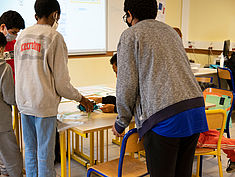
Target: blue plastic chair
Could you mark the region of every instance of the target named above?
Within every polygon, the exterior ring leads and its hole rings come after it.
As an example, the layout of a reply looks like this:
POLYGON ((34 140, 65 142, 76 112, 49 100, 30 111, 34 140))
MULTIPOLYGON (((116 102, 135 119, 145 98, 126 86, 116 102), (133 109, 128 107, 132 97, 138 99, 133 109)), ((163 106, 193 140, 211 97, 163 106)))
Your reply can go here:
POLYGON ((105 177, 122 177, 127 176, 125 177, 138 176, 145 176, 148 174, 147 169, 145 162, 139 160, 127 155, 124 154, 127 153, 131 153, 138 152, 144 150, 143 144, 143 140, 139 141, 138 133, 136 128, 133 129, 128 131, 125 135, 122 142, 120 154, 120 158, 93 166, 89 168, 87 173, 87 177, 90 177, 91 173, 94 172, 99 175, 105 177))

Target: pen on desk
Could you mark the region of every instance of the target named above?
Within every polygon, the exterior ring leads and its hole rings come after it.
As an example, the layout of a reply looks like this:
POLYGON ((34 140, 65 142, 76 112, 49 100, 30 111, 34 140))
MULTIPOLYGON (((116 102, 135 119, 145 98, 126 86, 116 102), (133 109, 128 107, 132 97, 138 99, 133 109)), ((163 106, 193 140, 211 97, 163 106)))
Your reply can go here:
POLYGON ((88 112, 88 119, 90 119, 91 112, 88 112))

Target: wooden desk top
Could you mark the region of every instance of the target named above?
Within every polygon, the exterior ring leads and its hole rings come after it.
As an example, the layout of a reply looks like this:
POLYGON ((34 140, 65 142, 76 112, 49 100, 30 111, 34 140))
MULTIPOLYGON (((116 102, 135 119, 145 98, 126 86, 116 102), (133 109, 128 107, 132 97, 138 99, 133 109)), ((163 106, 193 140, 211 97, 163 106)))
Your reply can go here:
MULTIPOLYGON (((81 115, 81 119, 76 120, 84 123, 76 127, 70 128, 81 133, 84 134, 101 130, 113 128, 112 127, 116 119, 117 115, 116 113, 103 113, 98 111, 91 113, 90 117, 89 119, 87 115, 88 114, 79 112, 77 108, 76 109, 77 103, 73 102, 69 102, 65 103, 61 103, 59 107, 59 114, 65 113, 69 114, 70 113, 76 112, 74 116, 78 115, 77 116, 81 115)), ((217 106, 215 104, 209 103, 206 102, 205 105, 206 109, 217 106)))
POLYGON ((217 73, 217 69, 203 68, 199 68, 199 71, 193 74, 196 76, 202 76, 212 74, 216 74, 217 73))
MULTIPOLYGON (((78 103, 72 101, 70 102, 61 103, 59 106, 59 114, 63 114, 72 115, 71 121, 75 120, 78 122, 82 122, 82 124, 72 129, 84 134, 87 133, 96 131, 104 129, 112 128, 113 125, 116 119, 117 115, 116 113, 103 113, 98 111, 92 112, 89 118, 88 117, 87 113, 79 112, 79 110, 77 108, 78 103), (73 118, 77 116, 78 117, 77 121, 75 118, 73 118)), ((69 122, 69 118, 65 120, 69 122)))
POLYGON ((80 125, 77 127, 71 128, 74 130, 84 134, 87 133, 93 132, 101 130, 113 128, 112 127, 116 119, 117 115, 116 113, 105 113, 97 112, 95 113, 91 113, 91 114, 90 118, 84 121, 84 124, 80 125))

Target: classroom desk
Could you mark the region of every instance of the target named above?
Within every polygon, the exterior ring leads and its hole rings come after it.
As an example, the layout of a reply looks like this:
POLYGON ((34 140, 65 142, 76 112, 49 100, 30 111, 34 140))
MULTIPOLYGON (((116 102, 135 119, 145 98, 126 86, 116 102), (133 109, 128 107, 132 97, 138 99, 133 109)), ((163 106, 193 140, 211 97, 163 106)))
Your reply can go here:
MULTIPOLYGON (((117 114, 113 113, 103 113, 97 112, 99 113, 91 113, 91 114, 90 118, 86 121, 84 121, 84 124, 78 126, 73 128, 69 128, 67 131, 68 155, 68 161, 69 177, 70 175, 70 152, 71 144, 70 146, 71 138, 71 132, 72 134, 72 148, 71 157, 77 161, 85 166, 91 166, 95 164, 95 155, 94 151, 95 145, 94 141, 95 141, 94 133, 99 131, 99 139, 97 133, 97 158, 96 160, 100 159, 100 163, 104 162, 104 131, 107 130, 106 133, 107 139, 108 141, 108 129, 111 129, 115 121, 117 114), (82 147, 81 146, 81 151, 77 151, 80 149, 78 148, 74 148, 74 143, 73 145, 74 138, 73 133, 75 133, 75 135, 79 135, 82 138, 88 138, 89 136, 90 142, 90 154, 89 156, 83 153, 82 147), (98 140, 99 142, 99 147, 98 144, 98 140), (99 148, 99 152, 98 154, 98 150, 99 148), (99 157, 98 156, 99 153, 99 157)), ((66 131, 62 131, 64 132, 60 132, 61 150, 61 177, 66 176, 66 145, 65 140, 66 142, 65 135, 66 131)), ((79 141, 76 141, 76 146, 79 146, 79 141)), ((108 157, 108 145, 107 147, 107 159, 108 157)))
POLYGON ((217 76, 217 69, 203 68, 199 68, 199 71, 194 73, 195 76, 206 76, 210 75, 217 76))
MULTIPOLYGON (((104 154, 105 148, 104 150, 105 138, 106 135, 106 158, 108 162, 108 130, 111 129, 116 119, 117 115, 116 113, 104 113, 97 111, 90 114, 90 118, 86 117, 79 120, 79 121, 84 123, 80 125, 75 127, 69 128, 68 129, 60 132, 61 160, 61 176, 64 177, 67 175, 66 164, 66 132, 67 134, 67 139, 68 149, 67 147, 68 155, 68 175, 71 176, 70 167, 70 157, 71 157, 78 162, 86 167, 94 165, 96 163, 100 163, 104 162, 104 154), (90 154, 88 155, 83 152, 83 138, 89 138, 89 146, 90 154), (95 146, 96 148, 96 158, 95 155, 95 146), (95 145, 95 137, 97 142, 95 145), (72 139, 72 144, 70 143, 72 139)), ((59 113, 61 114, 68 111, 70 107, 70 112, 77 111, 76 107, 77 103, 71 101, 69 102, 61 103, 59 107, 59 113)), ((134 128, 134 120, 130 127, 130 128, 134 128)), ((87 113, 82 113, 76 112, 77 115, 81 114, 83 115, 87 113)))

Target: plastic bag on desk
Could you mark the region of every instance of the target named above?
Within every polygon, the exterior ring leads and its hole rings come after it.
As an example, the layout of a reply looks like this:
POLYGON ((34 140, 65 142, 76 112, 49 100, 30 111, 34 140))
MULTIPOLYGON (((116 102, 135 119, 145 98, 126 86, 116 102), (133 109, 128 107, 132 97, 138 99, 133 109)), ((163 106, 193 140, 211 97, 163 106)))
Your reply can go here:
POLYGON ((66 113, 58 115, 57 116, 57 128, 58 132, 67 130, 67 129, 79 126, 80 125, 84 124, 85 121, 88 120, 88 117, 86 113, 84 114, 83 114, 79 112, 76 112, 72 113, 66 113))

